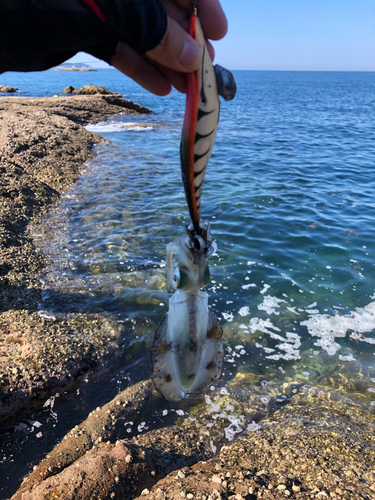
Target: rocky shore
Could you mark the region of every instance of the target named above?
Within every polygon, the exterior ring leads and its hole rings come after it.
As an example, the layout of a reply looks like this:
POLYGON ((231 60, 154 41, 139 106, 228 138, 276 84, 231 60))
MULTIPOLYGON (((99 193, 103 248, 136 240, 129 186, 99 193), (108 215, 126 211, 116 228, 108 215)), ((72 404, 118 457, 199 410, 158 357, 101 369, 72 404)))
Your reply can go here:
MULTIPOLYGON (((355 387, 352 401, 346 394, 342 381, 345 374, 333 375, 319 391, 311 389, 296 377, 282 387, 270 378, 265 385, 258 376, 238 373, 223 391, 218 390, 176 410, 165 410, 165 401, 154 390, 150 381, 145 381, 128 388, 107 404, 91 413, 84 422, 74 428, 24 480, 12 499, 164 499, 240 500, 271 499, 375 499, 375 417, 355 399, 355 387), (162 416, 152 426, 144 421, 153 412, 162 416)), ((77 180, 92 152, 92 146, 105 140, 86 130, 82 124, 100 122, 117 113, 150 113, 148 109, 112 94, 33 98, 0 97, 0 422, 4 430, 21 411, 29 414, 58 390, 65 390, 80 381, 88 371, 113 360, 118 347, 117 340, 121 335, 121 326, 108 315, 71 314, 59 317, 45 317, 38 312, 42 287, 36 275, 46 263, 36 249, 28 228, 59 201, 61 195, 77 180)))
POLYGON ((92 155, 92 146, 105 140, 101 137, 86 130, 83 124, 100 122, 117 113, 141 114, 150 113, 149 109, 126 100, 117 95, 91 95, 85 96, 38 98, 20 98, 6 97, 0 98, 0 388, 0 424, 4 422, 18 411, 33 404, 37 405, 59 387, 67 387, 84 372, 93 367, 116 349, 116 339, 119 334, 118 327, 110 318, 97 315, 83 317, 77 314, 67 318, 47 319, 38 314, 38 305, 41 300, 41 285, 36 275, 45 264, 43 256, 38 253, 28 232, 29 224, 38 220, 50 207, 59 202, 60 197, 79 176, 86 162, 92 155))
MULTIPOLYGON (((144 426, 140 424, 134 436, 126 437, 126 424, 138 423, 149 406, 160 407, 160 396, 155 394, 151 382, 141 382, 121 393, 106 405, 92 412, 84 422, 72 430, 24 481, 12 500, 33 500, 57 498, 66 500, 89 499, 140 499, 161 500, 190 499, 210 500, 303 499, 364 499, 371 500, 375 498, 375 443, 374 420, 369 420, 349 406, 337 405, 337 401, 322 400, 303 390, 282 409, 275 412, 272 408, 276 398, 271 396, 270 403, 259 410, 255 402, 262 393, 261 386, 254 386, 251 401, 242 402, 241 418, 249 422, 237 439, 228 439, 224 422, 229 406, 239 404, 229 393, 217 399, 219 408, 216 413, 210 412, 202 402, 188 415, 176 420, 174 424, 143 432, 144 426)), ((271 384, 267 394, 277 394, 278 388, 271 384)))

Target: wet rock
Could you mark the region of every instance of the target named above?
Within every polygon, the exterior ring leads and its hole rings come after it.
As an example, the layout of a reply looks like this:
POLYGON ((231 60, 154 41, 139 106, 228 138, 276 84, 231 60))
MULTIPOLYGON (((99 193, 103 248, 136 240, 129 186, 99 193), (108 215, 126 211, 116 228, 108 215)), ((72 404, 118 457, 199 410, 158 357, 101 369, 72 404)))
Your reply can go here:
MULTIPOLYGON (((155 429, 127 438, 123 422, 138 421, 149 406, 158 407, 161 397, 154 392, 150 382, 142 382, 125 391, 108 404, 92 413, 84 423, 72 430, 62 442, 29 476, 12 500, 28 498, 48 499, 56 492, 63 498, 69 498, 70 485, 75 484, 75 498, 132 499, 168 500, 179 498, 202 499, 283 499, 287 498, 308 499, 315 498, 372 499, 375 480, 375 416, 363 415, 357 406, 355 416, 331 403, 313 405, 297 399, 259 422, 257 427, 228 442, 221 433, 215 434, 203 418, 192 418, 195 407, 181 420, 172 425, 155 429), (89 470, 97 471, 99 475, 88 474, 89 470), (106 465, 99 469, 99 459, 106 465), (212 450, 213 439, 218 449, 212 450)), ((208 416, 211 409, 199 405, 201 417, 208 416)))
POLYGON ((61 92, 67 94, 80 94, 80 90, 70 85, 62 90, 61 92))
MULTIPOLYGON (((62 116, 78 124, 98 123, 104 121, 115 114, 120 113, 130 114, 134 115, 139 114, 148 114, 152 112, 150 109, 126 99, 122 98, 119 94, 113 94, 103 95, 97 94, 95 95, 67 95, 58 97, 38 98, 16 98, 18 99, 2 97, 0 104, 0 113, 10 108, 14 115, 17 107, 17 112, 21 112, 28 113, 31 119, 33 113, 39 108, 49 115, 53 115, 62 116)), ((65 139, 61 139, 60 146, 64 148, 65 139)))
POLYGON ((106 88, 102 86, 98 86, 94 85, 91 83, 90 85, 86 85, 82 86, 79 92, 84 95, 93 95, 98 94, 107 95, 111 94, 112 95, 116 95, 115 93, 110 91, 106 88))
POLYGON ((144 489, 150 489, 160 479, 173 470, 191 465, 208 456, 194 434, 188 433, 183 429, 172 426, 166 429, 157 429, 126 440, 124 422, 139 421, 139 417, 150 403, 161 398, 153 389, 153 385, 149 380, 138 384, 124 391, 108 404, 92 412, 84 423, 74 428, 50 454, 25 480, 13 499, 37 499, 50 498, 49 495, 56 494, 63 498, 88 499, 98 496, 103 499, 108 498, 133 498, 138 495, 145 496, 144 489), (74 497, 70 491, 74 484, 74 497))
POLYGON ((79 177, 87 160, 93 156, 91 148, 94 144, 106 141, 101 137, 86 130, 80 123, 103 121, 114 114, 121 112, 135 114, 142 112, 143 107, 114 95, 52 98, 1 98, 0 103, 0 387, 0 423, 24 407, 34 408, 52 395, 54 390, 70 387, 86 370, 92 370, 111 355, 116 353, 120 330, 116 322, 108 316, 76 314, 49 318, 40 316, 37 312, 41 297, 42 286, 38 279, 38 274, 46 264, 44 257, 39 254, 28 231, 30 222, 37 223, 42 215, 60 200, 60 195, 68 189, 79 177))
POLYGON ((140 461, 135 465, 127 463, 125 459, 130 450, 121 441, 115 444, 107 443, 100 443, 72 465, 56 476, 52 476, 22 495, 22 500, 37 500, 51 498, 64 498, 64 500, 71 500, 99 498, 105 499, 118 498, 132 498, 137 488, 133 481, 135 476, 142 476, 147 482, 147 465, 145 461, 140 461))
POLYGON ((18 91, 20 89, 10 86, 8 86, 0 85, 0 93, 13 93, 18 91))
POLYGON ((353 423, 353 420, 337 411, 321 407, 291 406, 282 409, 272 417, 263 421, 260 431, 246 433, 231 444, 225 444, 217 456, 206 462, 199 462, 192 466, 184 468, 184 477, 180 476, 176 482, 176 473, 171 473, 153 486, 148 496, 150 500, 186 498, 189 493, 194 499, 254 499, 258 498, 277 499, 293 498, 304 499, 317 498, 364 499, 374 498, 373 487, 375 476, 374 468, 375 460, 375 435, 366 425, 353 423))

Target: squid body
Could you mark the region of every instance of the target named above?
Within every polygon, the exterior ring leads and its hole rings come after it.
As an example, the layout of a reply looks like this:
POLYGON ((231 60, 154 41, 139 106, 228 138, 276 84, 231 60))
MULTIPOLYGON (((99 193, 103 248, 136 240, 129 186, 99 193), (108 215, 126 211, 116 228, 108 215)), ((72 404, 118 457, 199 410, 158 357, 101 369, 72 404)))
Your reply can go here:
POLYGON ((197 239, 192 236, 193 225, 189 227, 179 241, 168 245, 167 250, 167 281, 170 287, 176 290, 169 300, 169 312, 165 314, 156 331, 151 351, 152 379, 157 390, 170 400, 179 400, 191 395, 198 395, 206 390, 221 377, 224 353, 221 340, 222 332, 219 321, 208 307, 208 294, 200 289, 209 282, 210 275, 207 259, 217 249, 214 241, 210 240, 209 223, 201 221, 201 230, 205 237, 197 239))
POLYGON ((202 188, 207 165, 214 146, 219 117, 220 104, 219 94, 227 100, 234 98, 236 87, 232 74, 218 65, 213 67, 206 45, 202 29, 195 8, 191 19, 189 33, 199 44, 203 50, 202 64, 198 70, 187 75, 187 91, 185 115, 182 133, 180 151, 182 176, 188 208, 192 222, 178 242, 167 245, 167 278, 168 286, 176 291, 169 300, 169 312, 165 314, 156 331, 150 355, 153 373, 151 377, 157 390, 170 400, 180 400, 192 395, 197 396, 206 390, 221 377, 224 354, 221 340, 222 332, 219 321, 208 307, 208 294, 201 290, 209 281, 210 275, 207 258, 216 251, 216 243, 211 239, 209 222, 201 220, 200 215, 202 188))

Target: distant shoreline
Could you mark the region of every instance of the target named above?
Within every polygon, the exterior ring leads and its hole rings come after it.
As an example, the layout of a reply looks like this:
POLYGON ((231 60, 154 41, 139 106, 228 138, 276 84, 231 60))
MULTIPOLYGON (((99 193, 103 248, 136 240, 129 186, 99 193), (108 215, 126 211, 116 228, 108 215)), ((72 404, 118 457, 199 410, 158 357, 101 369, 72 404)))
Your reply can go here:
POLYGON ((97 71, 96 69, 92 68, 51 68, 46 71, 70 71, 89 72, 97 71))

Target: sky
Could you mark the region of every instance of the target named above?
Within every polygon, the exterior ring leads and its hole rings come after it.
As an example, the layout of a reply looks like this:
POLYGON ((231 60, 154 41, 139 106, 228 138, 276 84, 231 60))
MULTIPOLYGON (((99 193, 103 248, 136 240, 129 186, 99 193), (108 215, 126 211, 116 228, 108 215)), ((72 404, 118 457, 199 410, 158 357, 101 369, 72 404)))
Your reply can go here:
MULTIPOLYGON (((300 70, 323 71, 375 71, 375 0, 221 0, 221 4, 227 16, 229 25, 228 33, 224 39, 213 44, 216 52, 215 61, 229 69, 260 70, 300 70)), ((69 61, 85 62, 96 61, 92 56, 80 53, 69 61)), ((97 61, 91 64, 96 67, 109 67, 104 63, 97 61)))

